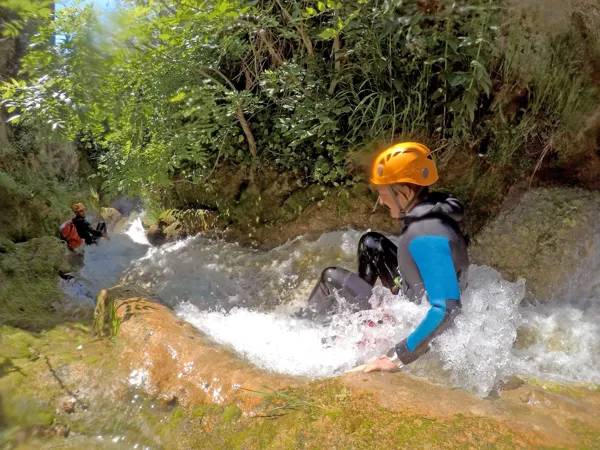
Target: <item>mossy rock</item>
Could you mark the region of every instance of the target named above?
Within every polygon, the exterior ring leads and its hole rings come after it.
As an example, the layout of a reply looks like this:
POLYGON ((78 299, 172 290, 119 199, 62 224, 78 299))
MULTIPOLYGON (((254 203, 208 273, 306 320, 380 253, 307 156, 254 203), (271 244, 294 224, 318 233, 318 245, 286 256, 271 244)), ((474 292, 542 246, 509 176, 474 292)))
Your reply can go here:
POLYGON ((31 329, 43 328, 61 319, 54 314, 54 303, 59 302, 64 298, 59 286, 59 271, 68 272, 74 269, 69 260, 69 252, 64 242, 56 238, 47 236, 30 240, 26 242, 5 247, 11 251, 4 253, 0 253, 0 323, 31 329))
POLYGON ((279 211, 278 218, 283 220, 290 219, 296 216, 306 209, 310 205, 322 200, 326 197, 328 190, 324 187, 316 185, 311 185, 307 187, 297 191, 287 198, 279 211))
POLYGON ((206 182, 190 182, 180 177, 174 179, 173 186, 173 192, 178 208, 200 208, 224 211, 228 206, 233 204, 239 196, 240 192, 243 188, 247 178, 247 171, 243 168, 222 167, 215 173, 214 178, 206 182), (219 182, 219 180, 226 180, 226 182, 219 182))
POLYGON ((484 228, 471 245, 470 252, 472 262, 491 266, 500 271, 506 279, 513 281, 519 278, 526 278, 528 295, 539 299, 550 298, 557 288, 565 284, 581 264, 582 260, 597 251, 598 237, 600 230, 600 194, 576 189, 553 188, 549 189, 541 188, 527 191, 517 203, 508 206, 484 228))
POLYGON ((241 193, 239 200, 230 207, 228 216, 236 223, 255 226, 262 223, 274 221, 278 216, 281 208, 285 201, 298 187, 293 176, 289 174, 278 174, 273 171, 266 171, 255 176, 254 181, 250 183, 241 193))

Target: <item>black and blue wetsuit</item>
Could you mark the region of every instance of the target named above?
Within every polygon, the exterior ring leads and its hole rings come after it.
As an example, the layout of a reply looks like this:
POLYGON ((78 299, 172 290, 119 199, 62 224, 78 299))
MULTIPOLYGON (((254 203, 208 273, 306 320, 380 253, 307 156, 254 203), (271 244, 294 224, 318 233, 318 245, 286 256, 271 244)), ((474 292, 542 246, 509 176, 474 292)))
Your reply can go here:
POLYGON ((336 311, 335 291, 357 310, 370 309, 369 299, 376 281, 379 277, 383 285, 391 289, 396 286, 395 280, 400 274, 403 294, 413 301, 421 299, 426 294, 431 307, 425 318, 408 337, 396 345, 396 352, 403 363, 408 364, 427 352, 432 339, 449 326, 460 309, 460 296, 467 283, 469 263, 466 241, 457 224, 463 218, 464 208, 456 198, 445 194, 431 193, 408 213, 404 219, 402 231, 397 246, 382 234, 370 232, 362 236, 358 248, 358 275, 344 269, 331 267, 324 270, 310 297, 307 309, 302 312, 304 317, 325 320, 336 311))

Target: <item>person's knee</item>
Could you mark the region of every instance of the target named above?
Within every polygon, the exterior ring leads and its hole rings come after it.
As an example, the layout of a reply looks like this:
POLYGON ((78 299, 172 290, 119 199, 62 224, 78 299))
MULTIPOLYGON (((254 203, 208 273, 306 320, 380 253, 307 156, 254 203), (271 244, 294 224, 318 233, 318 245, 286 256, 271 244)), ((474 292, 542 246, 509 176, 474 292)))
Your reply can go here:
POLYGON ((381 242, 383 237, 380 233, 374 232, 369 232, 360 237, 358 248, 359 253, 370 253, 382 250, 381 242))
POLYGON ((329 267, 325 269, 324 269, 321 275, 321 280, 326 283, 330 284, 335 281, 338 277, 338 274, 339 268, 335 267, 329 267))

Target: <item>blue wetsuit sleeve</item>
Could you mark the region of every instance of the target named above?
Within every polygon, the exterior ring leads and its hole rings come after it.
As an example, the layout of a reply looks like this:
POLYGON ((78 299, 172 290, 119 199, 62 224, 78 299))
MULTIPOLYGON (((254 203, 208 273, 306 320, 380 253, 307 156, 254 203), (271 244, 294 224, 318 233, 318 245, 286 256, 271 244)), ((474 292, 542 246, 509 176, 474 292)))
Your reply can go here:
POLYGON ((419 270, 431 307, 423 321, 417 327, 407 338, 396 346, 397 353, 401 361, 405 364, 412 362, 427 351, 430 341, 443 330, 453 310, 459 306, 460 294, 460 289, 454 266, 449 240, 445 237, 427 235, 418 237, 412 240, 409 246, 409 251, 419 270))

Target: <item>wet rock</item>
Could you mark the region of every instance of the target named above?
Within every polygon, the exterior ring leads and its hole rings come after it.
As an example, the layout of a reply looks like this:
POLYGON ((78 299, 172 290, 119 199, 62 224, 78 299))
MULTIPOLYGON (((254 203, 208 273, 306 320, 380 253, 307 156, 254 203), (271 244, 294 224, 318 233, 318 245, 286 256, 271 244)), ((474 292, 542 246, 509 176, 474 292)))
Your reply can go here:
MULTIPOLYGON (((458 419, 456 434, 468 445, 482 420, 491 421, 488 429, 504 437, 511 436, 511 444, 520 447, 535 447, 550 442, 554 445, 579 441, 567 427, 574 416, 586 424, 596 424, 600 393, 596 390, 573 391, 578 395, 584 394, 585 401, 574 402, 572 397, 543 392, 541 388, 526 384, 504 392, 494 400, 479 398, 459 389, 449 389, 412 377, 406 373, 390 374, 356 374, 323 381, 311 382, 262 371, 243 361, 222 347, 208 341, 195 328, 179 319, 168 307, 148 299, 148 295, 129 286, 119 286, 99 294, 96 318, 104 317, 103 323, 118 323, 119 356, 112 359, 119 362, 119 374, 124 373, 126 387, 142 391, 155 398, 172 413, 168 438, 176 440, 180 448, 197 448, 197 441, 180 441, 188 430, 203 431, 202 439, 218 439, 218 445, 202 444, 207 448, 238 448, 250 428, 254 433, 261 426, 256 417, 272 417, 273 407, 278 409, 278 421, 269 422, 269 426, 282 437, 296 432, 297 420, 306 420, 299 428, 321 438, 334 435, 339 447, 339 439, 352 434, 348 430, 372 429, 375 414, 394 423, 410 424, 410 432, 441 423, 458 419), (315 407, 303 406, 286 409, 290 399, 302 399, 315 407), (237 433, 235 443, 224 445, 225 433, 237 433), (530 439, 515 445, 516 436, 527 437, 532 428, 537 431, 530 439), (242 388, 258 391, 266 395, 248 395, 242 388), (331 427, 317 432, 319 426, 331 427), (364 416, 355 417, 360 410, 364 416), (390 419, 395 414, 399 419, 390 419)), ((281 448, 279 438, 275 444, 264 445, 260 448, 281 448)), ((343 448, 350 447, 357 442, 350 439, 343 448)), ((290 442, 290 448, 296 448, 298 441, 290 442)))
POLYGON ((51 427, 51 428, 47 430, 46 434, 52 436, 68 437, 70 430, 68 425, 64 424, 58 424, 51 427))
POLYGON ((114 226, 121 218, 121 213, 117 210, 113 208, 107 207, 102 207, 100 213, 100 217, 106 224, 110 226, 114 226))
POLYGON ((153 225, 147 230, 146 235, 149 243, 154 246, 159 246, 163 245, 166 241, 166 236, 160 224, 153 225))
POLYGON ((76 404, 77 402, 75 398, 69 398, 62 401, 62 409, 65 413, 70 414, 74 413, 75 411, 76 404))
POLYGON ((174 242, 187 237, 189 233, 185 230, 180 220, 175 220, 175 221, 163 229, 164 234, 167 242, 174 242))
POLYGON ((162 407, 167 408, 171 408, 176 406, 177 404, 177 397, 174 395, 160 395, 159 398, 162 407))
POLYGON ((36 329, 48 326, 52 321, 63 320, 53 314, 57 304, 64 302, 64 296, 60 290, 58 281, 60 273, 68 273, 75 270, 65 243, 54 237, 48 237, 30 239, 32 240, 10 246, 10 251, 0 254, 0 309, 5 324, 17 326, 28 329, 36 329))
POLYGON ((532 391, 530 390, 525 390, 519 394, 519 399, 524 403, 530 403, 530 402, 534 397, 534 395, 532 391))
POLYGON ((525 383, 524 380, 517 376, 513 375, 512 375, 507 378, 507 379, 500 383, 499 387, 501 391, 506 391, 516 389, 520 387, 525 383))
POLYGON ((217 220, 217 213, 199 209, 188 209, 184 210, 166 210, 161 216, 157 224, 152 225, 146 233, 148 241, 156 247, 168 242, 175 242, 189 236, 193 236, 206 231, 215 227, 217 220))
POLYGON ((598 249, 600 228, 600 193, 564 188, 545 188, 529 190, 515 203, 504 208, 502 212, 486 226, 473 242, 470 249, 472 263, 489 265, 500 271, 505 278, 511 281, 524 277, 527 282, 528 299, 547 299, 559 296, 563 293, 557 291, 557 287, 567 285, 580 265, 598 249))
MULTIPOLYGON (((291 377, 265 373, 248 363, 240 360, 225 349, 212 345, 191 325, 181 320, 166 306, 148 299, 147 293, 125 286, 120 286, 109 290, 100 291, 94 327, 97 333, 110 334, 113 329, 114 317, 118 319, 118 339, 123 348, 120 366, 126 368, 129 385, 144 390, 151 395, 159 397, 168 404, 172 402, 185 406, 210 403, 223 404, 240 395, 240 386, 261 391, 263 384, 275 389, 296 384, 291 377)), ((245 395, 242 400, 247 404, 255 403, 256 399, 245 395)))

